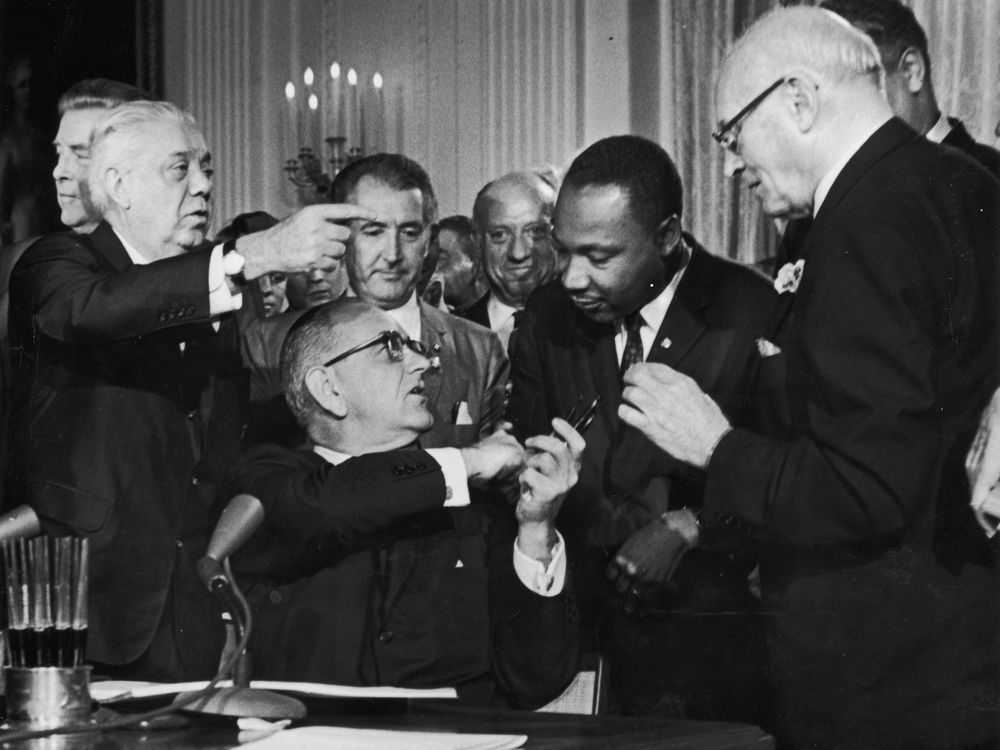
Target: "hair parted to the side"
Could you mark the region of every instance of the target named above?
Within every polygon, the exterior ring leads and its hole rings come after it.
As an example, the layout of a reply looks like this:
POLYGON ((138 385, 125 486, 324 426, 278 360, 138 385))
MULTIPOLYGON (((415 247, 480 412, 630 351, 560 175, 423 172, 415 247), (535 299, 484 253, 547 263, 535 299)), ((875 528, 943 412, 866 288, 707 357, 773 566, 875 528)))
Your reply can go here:
POLYGON ((837 14, 870 37, 880 51, 883 65, 887 71, 895 70, 905 49, 912 47, 920 52, 929 78, 931 74, 931 65, 926 34, 911 9, 897 0, 824 0, 819 7, 837 14))
POLYGON ((57 107, 60 117, 73 110, 94 109, 112 109, 128 102, 139 101, 152 101, 153 97, 138 87, 122 82, 104 78, 83 79, 72 85, 63 92, 58 101, 57 107))
POLYGON ((563 189, 596 186, 617 186, 627 194, 632 217, 642 226, 652 231, 671 215, 681 218, 683 203, 683 186, 675 165, 664 149, 650 140, 635 135, 621 135, 606 138, 594 143, 576 157, 563 178, 563 189))
POLYGON ((418 189, 422 196, 424 224, 431 225, 437 220, 438 204, 428 175, 421 165, 402 154, 378 153, 363 158, 348 165, 337 174, 331 188, 331 200, 335 203, 347 203, 363 177, 369 177, 380 182, 397 191, 418 189))
POLYGON ((355 319, 378 309, 357 297, 345 297, 309 309, 298 318, 291 327, 283 343, 280 358, 280 376, 285 398, 295 418, 301 427, 308 430, 314 414, 319 407, 306 385, 305 376, 308 371, 330 357, 342 338, 341 334, 355 319))
POLYGON ((146 126, 173 123, 200 134, 200 129, 192 116, 172 103, 159 101, 136 101, 123 104, 111 110, 95 128, 91 145, 91 161, 88 177, 88 185, 92 202, 97 211, 104 216, 110 205, 110 198, 105 187, 105 173, 113 167, 127 172, 145 144, 137 143, 136 139, 127 137, 137 130, 146 126))

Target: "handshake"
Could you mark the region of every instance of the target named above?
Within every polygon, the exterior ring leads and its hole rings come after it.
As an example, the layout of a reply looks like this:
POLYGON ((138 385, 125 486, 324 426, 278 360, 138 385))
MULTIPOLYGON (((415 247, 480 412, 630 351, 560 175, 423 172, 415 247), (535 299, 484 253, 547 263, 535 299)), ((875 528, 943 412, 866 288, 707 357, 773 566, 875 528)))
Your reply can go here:
POLYGON ((527 532, 543 537, 554 537, 554 520, 568 491, 576 484, 585 443, 581 435, 565 420, 556 417, 552 422, 553 434, 528 438, 523 446, 510 434, 511 424, 502 422, 493 433, 474 445, 460 449, 471 485, 518 489, 516 516, 522 536, 527 532))

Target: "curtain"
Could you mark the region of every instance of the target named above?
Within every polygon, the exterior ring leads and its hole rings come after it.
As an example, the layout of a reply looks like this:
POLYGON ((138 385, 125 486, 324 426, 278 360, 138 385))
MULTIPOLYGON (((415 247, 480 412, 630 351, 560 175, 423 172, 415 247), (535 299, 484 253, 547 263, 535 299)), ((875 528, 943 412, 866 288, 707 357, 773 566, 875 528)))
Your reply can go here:
POLYGON ((714 84, 725 49, 756 18, 778 4, 777 0, 660 0, 661 38, 660 114, 661 141, 675 161, 685 186, 684 224, 711 252, 749 264, 766 265, 775 252, 777 235, 772 222, 762 214, 758 201, 735 179, 727 178, 723 171, 723 152, 710 136, 716 125, 714 114, 714 84))
POLYGON ((912 0, 909 4, 927 34, 933 81, 938 102, 943 112, 962 120, 972 136, 979 141, 996 146, 1000 143, 1000 28, 1000 0, 912 0))

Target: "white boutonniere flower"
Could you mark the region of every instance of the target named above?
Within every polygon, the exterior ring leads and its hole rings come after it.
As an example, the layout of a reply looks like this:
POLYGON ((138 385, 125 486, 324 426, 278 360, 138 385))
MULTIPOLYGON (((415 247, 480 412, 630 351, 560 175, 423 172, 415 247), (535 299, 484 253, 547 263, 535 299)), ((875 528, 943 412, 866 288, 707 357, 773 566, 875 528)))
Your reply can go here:
POLYGON ((803 274, 804 266, 804 259, 800 259, 794 263, 786 263, 779 271, 774 282, 774 288, 779 294, 796 292, 803 274))

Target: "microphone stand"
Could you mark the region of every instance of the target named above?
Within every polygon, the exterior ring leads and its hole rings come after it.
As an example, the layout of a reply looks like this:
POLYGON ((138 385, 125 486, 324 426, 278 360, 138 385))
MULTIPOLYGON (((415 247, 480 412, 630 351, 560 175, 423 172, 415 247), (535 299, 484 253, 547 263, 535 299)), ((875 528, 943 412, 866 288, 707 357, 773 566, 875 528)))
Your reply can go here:
MULTIPOLYGON (((199 699, 190 700, 198 690, 179 694, 174 702, 179 704, 187 700, 191 701, 182 710, 209 714, 236 717, 255 717, 265 719, 302 718, 306 715, 305 705, 297 699, 269 691, 250 687, 251 659, 246 647, 252 632, 252 612, 246 599, 236 584, 230 568, 228 555, 250 536, 263 519, 262 505, 250 495, 237 495, 226 507, 214 532, 206 554, 197 564, 198 573, 212 594, 221 600, 222 605, 232 618, 240 651, 232 665, 233 687, 215 688, 199 699)), ((224 679, 227 675, 220 673, 216 679, 224 679)))

